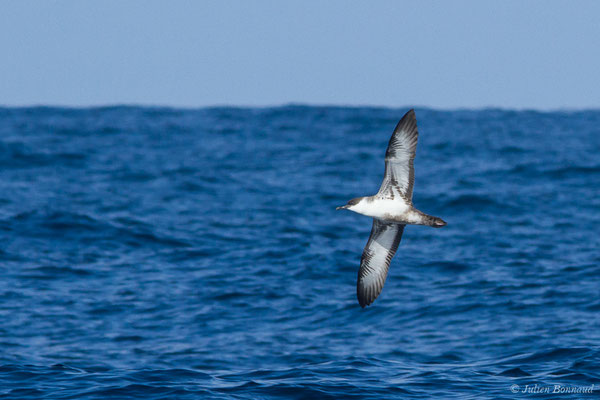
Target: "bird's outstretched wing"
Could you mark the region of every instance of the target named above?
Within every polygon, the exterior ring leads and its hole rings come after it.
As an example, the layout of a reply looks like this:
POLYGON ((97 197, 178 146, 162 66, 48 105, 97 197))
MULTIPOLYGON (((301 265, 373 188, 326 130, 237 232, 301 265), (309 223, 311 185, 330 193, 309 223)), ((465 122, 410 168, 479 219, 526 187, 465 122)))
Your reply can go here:
POLYGON ((389 142, 385 158, 385 175, 377 196, 381 198, 392 199, 398 196, 405 200, 407 203, 411 203, 412 199, 414 179, 414 160, 418 138, 418 133, 416 117, 413 108, 403 116, 397 125, 389 142))
POLYGON ((362 255, 360 268, 358 274, 357 291, 357 295, 359 303, 363 308, 373 302, 381 292, 386 279, 390 263, 397 249, 401 239, 405 225, 382 222, 374 218, 371 234, 362 255))

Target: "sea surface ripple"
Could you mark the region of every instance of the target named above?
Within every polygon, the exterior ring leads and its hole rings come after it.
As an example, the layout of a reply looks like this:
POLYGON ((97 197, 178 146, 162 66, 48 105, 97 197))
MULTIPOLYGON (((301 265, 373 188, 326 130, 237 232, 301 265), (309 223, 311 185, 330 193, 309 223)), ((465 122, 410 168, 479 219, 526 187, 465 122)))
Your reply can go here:
POLYGON ((372 223, 367 217, 334 209, 351 198, 375 193, 382 181, 384 152, 393 128, 406 109, 289 106, 273 108, 209 108, 193 110, 149 107, 55 108, 0 108, 0 397, 10 399, 256 399, 362 399, 405 398, 510 399, 534 396, 519 391, 529 388, 595 386, 594 394, 535 394, 535 398, 590 398, 600 393, 600 111, 546 112, 497 110, 453 111, 417 109, 420 135, 416 156, 415 206, 448 222, 444 229, 408 226, 381 296, 369 309, 360 309, 355 296, 357 269, 372 223))

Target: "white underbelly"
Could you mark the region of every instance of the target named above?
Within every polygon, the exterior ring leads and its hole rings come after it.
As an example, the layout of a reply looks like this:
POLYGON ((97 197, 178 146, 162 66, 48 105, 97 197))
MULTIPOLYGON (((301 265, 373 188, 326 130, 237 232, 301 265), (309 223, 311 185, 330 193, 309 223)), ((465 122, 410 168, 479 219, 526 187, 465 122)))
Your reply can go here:
POLYGON ((380 219, 393 219, 393 217, 397 217, 403 215, 409 208, 408 204, 400 200, 380 199, 376 199, 370 202, 365 202, 357 210, 352 210, 361 214, 380 219))

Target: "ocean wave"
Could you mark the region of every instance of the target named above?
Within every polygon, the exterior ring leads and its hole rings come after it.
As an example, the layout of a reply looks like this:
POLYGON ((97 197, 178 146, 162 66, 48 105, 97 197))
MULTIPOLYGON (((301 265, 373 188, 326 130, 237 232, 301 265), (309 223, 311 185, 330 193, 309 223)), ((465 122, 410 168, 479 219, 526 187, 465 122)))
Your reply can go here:
POLYGON ((462 398, 514 399, 511 386, 562 384, 584 386, 598 383, 598 284, 598 161, 597 111, 548 113, 502 110, 417 111, 420 138, 415 163, 414 205, 449 222, 443 229, 415 226, 406 228, 383 289, 375 304, 363 310, 356 301, 356 277, 372 221, 362 215, 334 210, 352 197, 376 193, 383 173, 385 148, 395 121, 405 109, 292 106, 287 107, 178 109, 117 106, 86 109, 38 108, 0 109, 0 397, 13 399, 198 398, 462 398))

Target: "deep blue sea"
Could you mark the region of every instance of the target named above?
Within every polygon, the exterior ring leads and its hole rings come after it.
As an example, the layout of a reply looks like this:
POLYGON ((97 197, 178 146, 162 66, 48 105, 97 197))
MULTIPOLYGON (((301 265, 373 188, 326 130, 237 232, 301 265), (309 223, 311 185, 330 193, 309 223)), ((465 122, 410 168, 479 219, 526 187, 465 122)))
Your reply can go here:
POLYGON ((71 108, 0 108, 0 399, 438 399, 598 398, 600 388, 600 111, 550 112, 495 110, 458 111, 416 110, 420 133, 415 168, 414 204, 423 211, 443 218, 449 224, 443 229, 407 226, 383 291, 373 305, 362 310, 356 299, 356 280, 361 254, 372 226, 369 217, 334 209, 352 198, 376 193, 383 177, 385 148, 395 125, 407 109, 289 106, 273 108, 226 108, 184 109, 135 107, 71 108), (563 391, 594 386, 592 393, 554 394, 555 384, 563 391))

